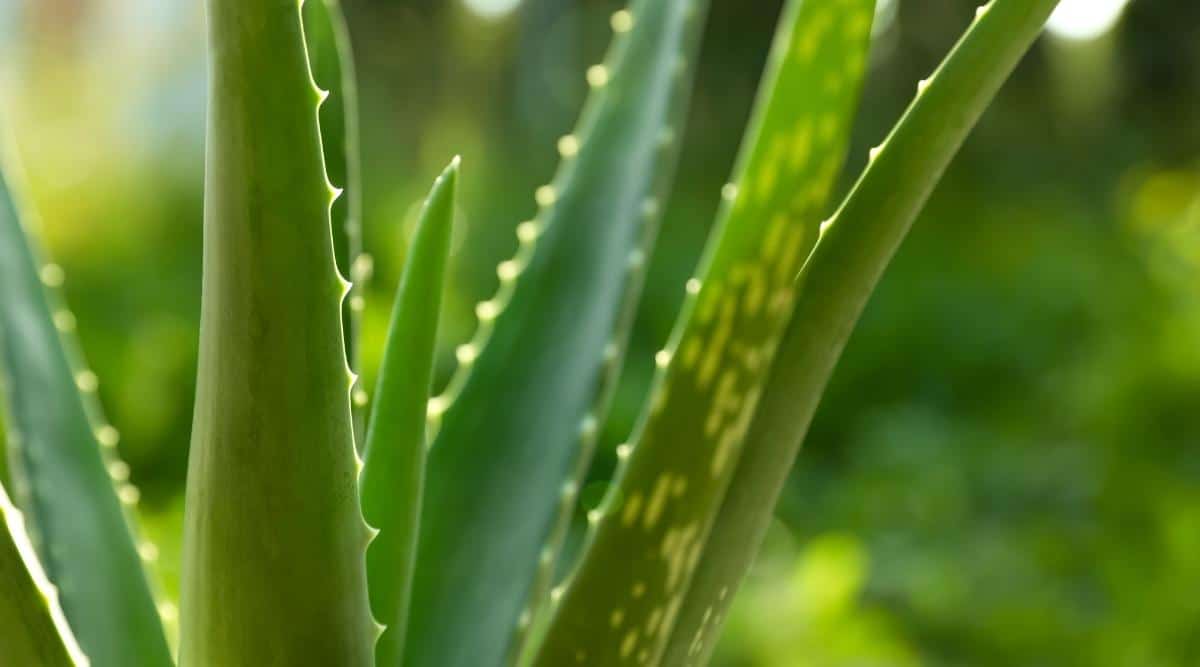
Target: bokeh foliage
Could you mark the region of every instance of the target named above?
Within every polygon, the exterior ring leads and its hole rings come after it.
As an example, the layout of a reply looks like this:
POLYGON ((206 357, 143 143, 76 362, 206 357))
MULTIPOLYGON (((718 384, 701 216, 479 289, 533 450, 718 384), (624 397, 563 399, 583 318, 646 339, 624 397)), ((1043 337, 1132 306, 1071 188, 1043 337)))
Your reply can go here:
MULTIPOLYGON (((956 664, 1174 665, 1200 662, 1200 571, 1200 286, 1200 9, 1187 0, 1133 2, 1118 32, 1094 43, 1043 42, 1022 66, 954 164, 869 306, 813 425, 766 556, 738 602, 720 658, 724 665, 956 664)), ((78 319, 81 342, 139 488, 147 536, 176 535, 191 411, 199 299, 204 31, 198 2, 0 1, 2 103, 15 114, 47 248, 66 270, 65 294, 78 319)), ((372 388, 391 298, 420 197, 449 154, 461 153, 472 169, 464 182, 440 367, 471 333, 474 303, 495 291, 494 266, 515 249, 514 226, 533 212, 532 192, 553 172, 556 138, 569 130, 586 88, 582 71, 603 55, 614 0, 525 0, 519 12, 487 22, 455 2, 345 0, 362 80, 365 244, 376 259, 364 322, 364 386, 372 388)), ((702 244, 747 115, 780 2, 714 1, 684 152, 612 417, 603 429, 593 484, 603 484, 615 463, 612 446, 626 438, 702 244)), ((901 0, 894 22, 878 36, 849 170, 855 172, 975 11, 969 0, 901 0)), ((176 545, 159 538, 159 573, 171 591, 177 574, 176 545)))

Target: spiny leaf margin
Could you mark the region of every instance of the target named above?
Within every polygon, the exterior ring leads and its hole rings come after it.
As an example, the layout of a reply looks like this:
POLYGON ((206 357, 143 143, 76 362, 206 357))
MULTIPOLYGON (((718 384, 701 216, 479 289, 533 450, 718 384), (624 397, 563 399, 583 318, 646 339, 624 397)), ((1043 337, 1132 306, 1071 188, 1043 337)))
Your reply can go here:
POLYGON ((696 278, 687 281, 687 297, 670 344, 655 357, 659 373, 634 438, 617 452, 625 461, 604 506, 588 517, 596 527, 581 565, 561 595, 561 602, 535 662, 539 667, 571 663, 614 664, 625 660, 657 665, 709 526, 716 513, 794 299, 793 280, 817 239, 820 215, 844 160, 847 139, 866 59, 874 4, 872 0, 839 0, 835 3, 791 2, 784 13, 734 180, 723 189, 723 205, 696 278))
POLYGON ((424 613, 411 616, 407 657, 408 665, 497 665, 515 660, 537 610, 547 596, 554 566, 620 363, 649 249, 673 172, 707 0, 640 0, 610 17, 616 38, 605 61, 586 72, 592 91, 577 129, 557 142, 563 161, 553 181, 535 192, 539 215, 516 228, 520 246, 515 257, 498 265, 498 294, 477 307, 480 324, 474 340, 458 349, 459 371, 442 394, 430 400, 429 413, 434 438, 430 454, 413 605, 424 613))
POLYGON ((7 438, 15 495, 27 518, 27 528, 47 573, 60 591, 60 603, 83 649, 96 667, 120 667, 131 664, 163 667, 173 663, 141 555, 153 551, 147 542, 138 549, 132 516, 126 510, 138 502, 139 490, 128 483, 129 467, 115 453, 119 432, 105 422, 95 394, 99 382, 94 372, 85 367, 73 336, 76 320, 56 292, 66 278, 61 265, 39 261, 38 252, 23 226, 31 217, 28 206, 19 206, 10 184, 17 167, 15 142, 6 135, 0 167, 0 370, 5 388, 7 438))
POLYGON ((329 211, 337 193, 326 176, 318 119, 323 94, 312 80, 299 3, 295 0, 209 0, 210 82, 207 147, 204 268, 199 368, 185 515, 180 660, 185 666, 328 664, 362 667, 372 664, 378 628, 370 614, 364 552, 372 534, 361 515, 357 479, 361 464, 355 452, 349 392, 355 378, 347 365, 340 308, 350 288, 336 269, 329 211))
POLYGON ((733 596, 762 542, 781 491, 831 373, 873 289, 945 169, 1005 79, 1034 40, 1058 0, 997 0, 979 10, 978 19, 932 77, 920 83, 916 99, 885 141, 821 239, 797 281, 800 294, 758 412, 747 436, 745 448, 717 519, 711 531, 664 658, 664 665, 708 664, 733 596))

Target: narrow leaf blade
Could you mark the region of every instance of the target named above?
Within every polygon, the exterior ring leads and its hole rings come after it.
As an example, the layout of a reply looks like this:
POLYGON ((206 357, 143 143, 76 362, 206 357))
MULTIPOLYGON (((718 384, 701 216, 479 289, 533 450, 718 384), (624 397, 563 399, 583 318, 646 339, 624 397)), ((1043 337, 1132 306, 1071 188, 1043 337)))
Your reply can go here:
POLYGON ((420 216, 397 293, 366 441, 362 486, 363 513, 368 523, 379 531, 367 551, 367 563, 372 609, 375 619, 386 627, 376 647, 376 665, 397 665, 401 664, 418 533, 426 452, 425 429, 426 404, 430 394, 446 262, 450 244, 459 161, 457 157, 436 181, 420 216))
POLYGON ((639 0, 610 20, 617 37, 607 61, 587 70, 592 93, 577 130, 557 143, 564 161, 555 180, 535 193, 540 215, 516 228, 521 244, 516 257, 499 265, 500 292, 477 308, 481 326, 475 340, 459 349, 460 369, 445 394, 430 400, 431 429, 436 431, 429 457, 413 597, 405 661, 410 667, 493 666, 512 660, 539 604, 546 596, 554 565, 620 358, 631 319, 629 305, 640 286, 641 274, 674 167, 707 0, 639 0))
POLYGON ((671 342, 655 359, 661 370, 626 463, 603 510, 595 515, 595 534, 558 607, 534 665, 549 667, 581 660, 588 664, 659 663, 706 536, 736 465, 740 447, 794 301, 793 280, 818 237, 819 219, 845 156, 848 133, 864 71, 874 5, 873 0, 791 1, 785 10, 734 181, 723 192, 724 204, 698 277, 687 283, 688 297, 671 342))
MULTIPOLYGON (((61 593, 61 604, 92 664, 98 667, 172 664, 162 626, 126 515, 108 469, 123 468, 112 448, 117 436, 113 427, 96 422, 99 410, 95 402, 96 376, 81 366, 69 331, 75 320, 48 289, 64 280, 60 266, 41 263, 25 231, 4 174, 0 174, 0 362, 4 377, 11 466, 16 491, 46 571, 61 593)), ((136 489, 123 483, 120 497, 131 503, 136 500, 136 489)))
POLYGON ((996 92, 1034 40, 1058 0, 994 0, 921 90, 835 217, 799 278, 800 295, 758 412, 749 431, 743 453, 682 608, 663 664, 705 664, 711 655, 731 600, 762 542, 781 491, 827 381, 872 290, 948 164, 996 92))
POLYGON ((69 667, 86 666, 88 662, 75 640, 58 603, 57 593, 46 577, 25 531, 21 514, 11 502, 5 489, 0 485, 0 664, 45 667, 69 667))

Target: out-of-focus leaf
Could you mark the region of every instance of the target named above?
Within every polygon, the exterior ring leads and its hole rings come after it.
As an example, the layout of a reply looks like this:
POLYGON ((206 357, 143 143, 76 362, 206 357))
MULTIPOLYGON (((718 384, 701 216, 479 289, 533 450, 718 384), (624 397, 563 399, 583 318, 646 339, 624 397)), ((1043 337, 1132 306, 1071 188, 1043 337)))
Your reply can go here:
POLYGON ((15 494, 28 519, 29 528, 48 575, 60 591, 61 605, 82 647, 96 667, 157 666, 172 664, 165 636, 122 502, 136 503, 138 491, 127 483, 128 466, 117 459, 114 448, 118 436, 114 427, 102 423, 94 394, 99 379, 82 365, 71 335, 76 320, 51 291, 65 280, 62 267, 40 261, 25 230, 5 177, 0 173, 0 365, 6 397, 8 442, 15 494))
POLYGON ((4 488, 0 485, 0 664, 37 667, 74 667, 87 665, 88 661, 78 646, 58 603, 57 592, 46 577, 25 531, 22 515, 11 502, 4 488))

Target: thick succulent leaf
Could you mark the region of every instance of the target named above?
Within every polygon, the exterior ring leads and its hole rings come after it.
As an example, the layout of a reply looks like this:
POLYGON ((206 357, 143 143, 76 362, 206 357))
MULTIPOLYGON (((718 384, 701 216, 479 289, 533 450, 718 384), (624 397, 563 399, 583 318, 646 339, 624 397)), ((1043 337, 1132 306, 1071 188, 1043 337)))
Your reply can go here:
POLYGON ((334 191, 326 179, 318 127, 319 92, 309 75, 299 4, 294 0, 209 0, 210 68, 203 286, 198 383, 189 466, 183 560, 180 663, 188 666, 333 665, 352 667, 372 664, 377 629, 370 615, 364 553, 371 534, 360 513, 349 391, 353 378, 346 365, 340 310, 347 288, 336 269, 328 214, 334 191))
MULTIPOLYGON (((353 282, 352 293, 342 306, 348 362, 352 370, 357 371, 359 354, 357 339, 363 303, 363 283, 368 276, 370 260, 362 256, 361 223, 361 204, 362 198, 356 77, 349 33, 339 0, 306 0, 303 4, 304 30, 313 78, 319 88, 330 93, 320 110, 319 119, 326 168, 330 182, 343 191, 332 206, 331 217, 336 261, 340 274, 353 282)), ((358 391, 355 402, 356 409, 365 406, 364 394, 358 391)))
POLYGON ((818 237, 820 216, 843 162, 869 43, 874 0, 792 1, 786 7, 734 182, 724 188, 724 204, 698 277, 687 282, 688 297, 671 343, 656 358, 660 371, 632 448, 619 450, 628 460, 617 476, 616 490, 592 517, 596 532, 562 598, 534 664, 547 667, 582 661, 587 664, 658 664, 706 536, 737 463, 740 448, 794 300, 794 279, 818 237))
POLYGON ((611 18, 617 38, 606 62, 587 70, 592 94, 576 132, 557 142, 564 161, 554 181, 535 192, 540 214, 517 228, 520 251, 499 266, 500 293, 477 307, 481 327, 474 340, 457 351, 461 367, 444 394, 430 400, 430 429, 435 435, 429 457, 413 597, 406 651, 409 667, 492 666, 511 659, 539 601, 545 598, 582 474, 590 458, 597 423, 607 401, 632 317, 631 296, 639 290, 642 268, 673 169, 707 0, 640 0, 611 18))
POLYGON ((0 359, 6 398, 9 455, 15 490, 46 571, 61 593, 61 604, 84 650, 97 667, 172 664, 165 636, 122 502, 137 502, 137 490, 126 483, 129 468, 115 457, 116 430, 101 422, 94 394, 98 382, 95 374, 83 367, 70 336, 76 318, 59 303, 52 289, 63 282, 63 271, 58 265, 41 263, 22 226, 20 215, 4 178, 0 176, 0 359))
POLYGON ((362 475, 362 507, 367 522, 379 532, 368 548, 367 565, 373 617, 386 627, 376 647, 376 665, 399 665, 402 657, 420 516, 426 452, 425 427, 426 406, 430 393, 444 277, 454 215, 454 200, 460 160, 456 158, 435 183, 421 213, 396 296, 365 447, 365 462, 362 475))
POLYGON ((730 602, 762 542, 779 495, 827 381, 864 306, 884 270, 943 171, 1005 79, 1033 41, 1058 0, 994 0, 931 79, 921 83, 915 101, 875 157, 821 239, 798 281, 799 297, 758 412, 749 431, 743 453, 684 602, 663 664, 707 664, 730 602))
POLYGON ((23 517, 10 500, 4 488, 0 485, 0 664, 36 667, 62 667, 85 666, 88 662, 78 645, 65 619, 58 601, 57 592, 46 577, 25 531, 23 517))

